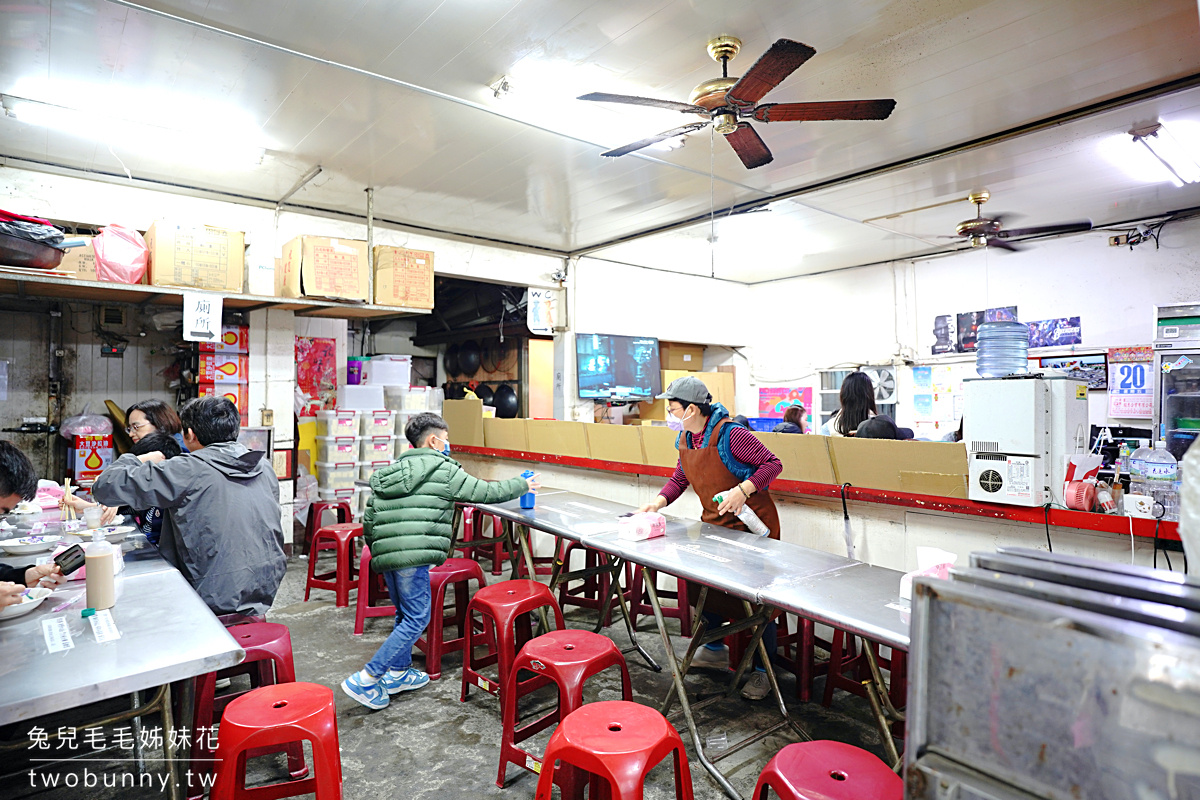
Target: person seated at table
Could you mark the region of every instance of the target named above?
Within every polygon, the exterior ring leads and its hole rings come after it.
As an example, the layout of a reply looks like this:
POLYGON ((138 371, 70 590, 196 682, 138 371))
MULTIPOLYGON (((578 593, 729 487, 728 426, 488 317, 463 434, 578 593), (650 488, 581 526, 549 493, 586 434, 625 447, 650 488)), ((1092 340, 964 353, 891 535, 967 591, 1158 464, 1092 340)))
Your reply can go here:
POLYGON ((448 426, 443 418, 433 413, 415 414, 405 426, 405 437, 412 446, 394 463, 375 471, 369 481, 372 491, 363 520, 364 537, 371 552, 370 570, 383 575, 396 611, 395 627, 365 667, 340 683, 344 692, 360 704, 375 711, 389 706, 391 695, 420 688, 430 682, 427 673, 411 667, 411 649, 429 622, 431 597, 429 568, 446 562, 453 539, 452 522, 456 503, 503 503, 539 489, 537 476, 490 482, 472 477, 450 454, 448 426))
POLYGON ((856 371, 851 373, 844 379, 839 392, 840 409, 819 429, 822 435, 839 437, 853 436, 861 423, 877 414, 874 386, 869 376, 865 373, 856 371))
POLYGON ((243 614, 261 617, 271 606, 286 568, 277 477, 263 451, 251 451, 237 441, 240 415, 234 405, 224 397, 200 397, 189 402, 182 410, 183 437, 191 455, 168 460, 162 452, 122 455, 96 479, 92 495, 105 505, 126 505, 136 509, 160 508, 163 512, 159 548, 163 557, 180 571, 215 615, 243 614))
MULTIPOLYGON (((741 531, 749 530, 736 515, 747 504, 768 529, 770 538, 778 540, 780 528, 778 512, 769 492, 769 485, 782 472, 782 463, 751 431, 733 423, 723 405, 714 402, 705 384, 693 375, 674 380, 657 399, 667 399, 671 422, 681 430, 676 442, 679 458, 674 475, 653 501, 638 510, 656 512, 673 502, 691 485, 702 503, 702 521, 741 531), (712 499, 722 492, 725 500, 718 504, 712 499)), ((726 619, 743 619, 745 615, 742 601, 726 593, 709 588, 703 614, 710 627, 718 626, 726 619)), ((728 650, 722 643, 714 642, 700 649, 693 658, 692 665, 708 668, 728 667, 728 650)), ((770 691, 770 685, 762 665, 758 665, 740 694, 747 700, 762 700, 770 691)), ((768 654, 776 651, 775 622, 767 623, 763 638, 768 654)), ((700 586, 689 580, 688 602, 696 605, 700 586)))
MULTIPOLYGON (((6 441, 0 439, 0 515, 9 514, 22 500, 33 500, 37 490, 37 475, 28 457, 17 447, 6 441)), ((44 565, 9 566, 0 564, 0 608, 19 603, 23 592, 28 588, 36 587, 42 579, 62 574, 57 565, 52 562, 44 565)))
POLYGON ((188 452, 182 433, 182 423, 178 414, 165 402, 155 399, 150 399, 133 404, 126 411, 126 432, 135 444, 142 439, 155 433, 161 433, 173 437, 183 452, 188 452))
POLYGON ((805 409, 803 405, 792 405, 785 410, 782 422, 775 426, 772 430, 773 433, 804 434, 803 420, 805 409))

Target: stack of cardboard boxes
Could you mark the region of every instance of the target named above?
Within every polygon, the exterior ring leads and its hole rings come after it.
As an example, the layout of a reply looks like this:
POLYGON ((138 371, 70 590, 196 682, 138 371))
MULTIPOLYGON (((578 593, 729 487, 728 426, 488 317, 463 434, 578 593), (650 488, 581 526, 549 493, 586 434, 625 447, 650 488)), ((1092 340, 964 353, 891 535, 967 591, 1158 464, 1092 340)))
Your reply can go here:
POLYGON ((248 425, 249 397, 249 332, 247 326, 224 326, 216 342, 201 342, 198 370, 199 396, 223 396, 230 400, 239 410, 242 426, 248 425))
POLYGON ((284 245, 282 256, 276 267, 276 295, 289 298, 312 297, 369 302, 379 305, 414 308, 433 308, 434 253, 387 246, 374 247, 374 290, 372 299, 368 278, 367 243, 362 241, 301 235, 284 245))

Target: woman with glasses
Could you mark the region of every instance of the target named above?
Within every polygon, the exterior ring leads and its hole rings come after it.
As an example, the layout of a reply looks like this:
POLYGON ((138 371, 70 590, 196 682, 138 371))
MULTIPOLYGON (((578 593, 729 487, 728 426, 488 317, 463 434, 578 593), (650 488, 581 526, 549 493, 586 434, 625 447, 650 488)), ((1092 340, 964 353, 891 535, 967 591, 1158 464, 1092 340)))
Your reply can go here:
POLYGON ((126 431, 135 444, 143 438, 154 433, 162 433, 172 436, 179 444, 183 452, 188 452, 182 438, 182 424, 176 411, 163 401, 152 399, 135 403, 126 410, 126 431))

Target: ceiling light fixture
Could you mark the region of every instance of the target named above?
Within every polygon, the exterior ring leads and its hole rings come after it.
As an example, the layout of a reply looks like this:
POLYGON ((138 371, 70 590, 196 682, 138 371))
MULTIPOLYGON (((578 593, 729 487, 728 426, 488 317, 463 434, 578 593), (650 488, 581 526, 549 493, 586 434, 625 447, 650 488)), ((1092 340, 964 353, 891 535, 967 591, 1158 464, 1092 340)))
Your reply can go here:
POLYGON ((1187 184, 1200 182, 1200 164, 1195 156, 1161 123, 1154 123, 1150 125, 1128 131, 1135 143, 1140 144, 1154 156, 1170 174, 1172 183, 1177 187, 1187 184))

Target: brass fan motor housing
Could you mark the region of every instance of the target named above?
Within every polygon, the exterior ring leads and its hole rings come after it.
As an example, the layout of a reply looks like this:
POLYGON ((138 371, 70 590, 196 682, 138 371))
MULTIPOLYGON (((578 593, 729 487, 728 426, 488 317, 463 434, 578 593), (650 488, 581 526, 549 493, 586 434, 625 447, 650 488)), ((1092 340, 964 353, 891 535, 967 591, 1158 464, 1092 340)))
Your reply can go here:
POLYGON ((976 218, 960 222, 956 227, 956 233, 961 236, 982 237, 994 235, 1001 230, 1001 224, 996 220, 984 218, 976 218))
POLYGON ((703 82, 694 88, 689 97, 689 103, 711 110, 727 105, 726 98, 726 92, 737 83, 738 78, 718 78, 703 82))
POLYGON ((738 127, 737 116, 732 113, 725 112, 714 115, 713 119, 714 129, 716 133, 723 135, 727 135, 736 131, 738 127))
POLYGON ((721 35, 714 38, 707 43, 707 50, 711 58, 719 63, 724 59, 732 60, 739 53, 743 43, 735 37, 727 35, 721 35))

